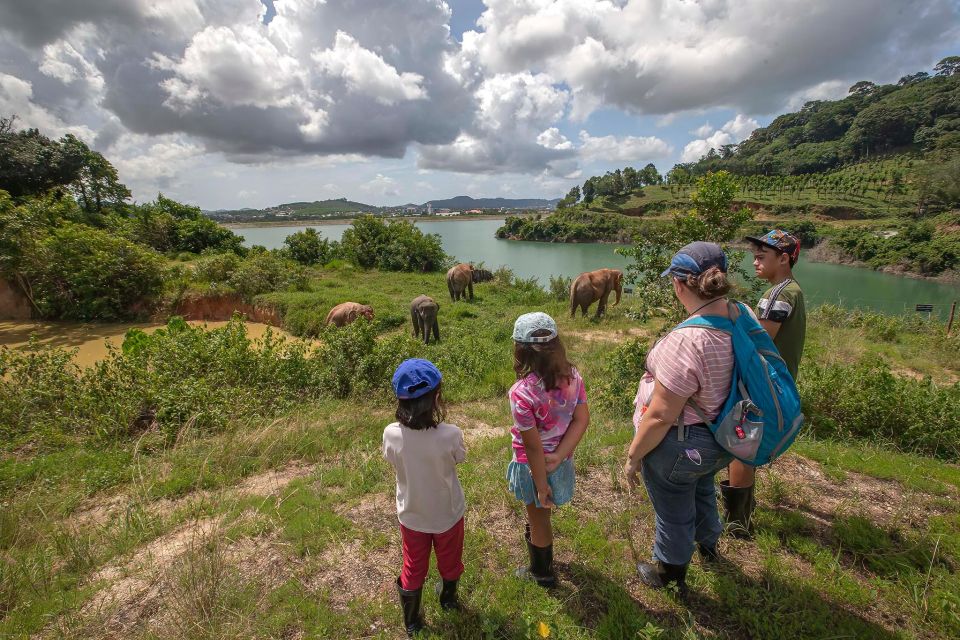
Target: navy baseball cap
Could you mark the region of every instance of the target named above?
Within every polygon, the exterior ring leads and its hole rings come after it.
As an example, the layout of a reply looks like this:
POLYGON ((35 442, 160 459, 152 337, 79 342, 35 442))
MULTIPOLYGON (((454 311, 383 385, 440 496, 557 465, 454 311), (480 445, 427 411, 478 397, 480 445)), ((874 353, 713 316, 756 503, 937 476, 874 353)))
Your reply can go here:
POLYGON ((727 273, 727 259, 725 254, 717 244, 709 242, 697 241, 688 244, 679 250, 673 257, 669 268, 662 273, 660 277, 671 276, 683 279, 691 275, 696 276, 715 266, 722 272, 727 273))
POLYGON ((397 399, 413 399, 418 398, 436 389, 442 379, 441 373, 433 363, 424 359, 407 359, 400 364, 393 375, 392 383, 397 399))

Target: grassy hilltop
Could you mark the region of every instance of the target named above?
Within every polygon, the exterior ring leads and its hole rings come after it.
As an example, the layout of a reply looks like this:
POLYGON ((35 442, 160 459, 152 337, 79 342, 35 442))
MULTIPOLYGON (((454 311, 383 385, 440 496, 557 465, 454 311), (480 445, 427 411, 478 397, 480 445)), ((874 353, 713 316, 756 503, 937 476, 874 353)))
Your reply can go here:
POLYGON ((494 282, 477 286, 474 302, 450 303, 442 275, 361 271, 342 264, 309 270, 306 288, 260 295, 256 303, 281 308, 286 328, 318 342, 249 344, 241 322, 210 333, 177 322, 151 336, 135 332, 109 360, 84 373, 70 369, 66 353, 42 351, 26 355, 1 350, 0 477, 0 635, 17 637, 234 638, 402 638, 393 582, 401 561, 390 468, 379 454, 382 427, 393 419, 388 378, 398 360, 415 354, 433 359, 444 373, 450 420, 464 429, 470 453, 460 472, 468 504, 462 614, 443 613, 426 593, 426 618, 437 638, 539 638, 545 624, 552 638, 952 638, 960 634, 960 384, 960 343, 934 325, 825 307, 813 315, 800 384, 812 426, 786 457, 761 474, 756 540, 722 542, 728 564, 710 571, 694 560, 690 601, 645 589, 634 576, 634 555, 649 554, 654 518, 646 496, 626 494, 620 474, 631 431, 630 406, 646 349, 665 321, 638 322, 630 295, 603 320, 568 319, 565 300, 501 271, 494 282), (505 392, 512 382, 510 333, 513 317, 536 307, 555 315, 569 352, 586 379, 593 422, 576 454, 578 485, 574 501, 555 515, 560 588, 550 593, 516 580, 511 571, 524 560, 522 507, 505 490, 509 416, 505 392), (408 301, 422 292, 441 302, 441 344, 424 346, 409 338, 408 301), (327 333, 317 324, 332 304, 349 299, 373 304, 376 320, 327 333))

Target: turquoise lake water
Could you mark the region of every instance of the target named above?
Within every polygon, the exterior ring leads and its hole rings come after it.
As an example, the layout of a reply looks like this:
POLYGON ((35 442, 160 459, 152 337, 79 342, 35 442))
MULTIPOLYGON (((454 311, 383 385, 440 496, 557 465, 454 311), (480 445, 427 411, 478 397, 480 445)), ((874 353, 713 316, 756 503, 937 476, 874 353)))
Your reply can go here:
MULTIPOLYGON (((614 252, 616 245, 595 244, 540 243, 496 239, 493 234, 503 220, 417 221, 417 226, 425 232, 440 234, 445 250, 463 262, 483 262, 490 270, 505 264, 522 278, 536 277, 545 284, 551 274, 573 277, 582 272, 604 267, 623 268, 628 261, 614 252)), ((936 314, 945 319, 951 302, 960 298, 960 286, 892 275, 849 266, 804 261, 802 256, 794 272, 811 306, 828 302, 897 314, 913 313, 916 304, 934 304, 936 314)), ((286 236, 311 226, 330 240, 339 240, 348 225, 339 224, 238 228, 233 230, 244 238, 246 247, 256 244, 271 248, 281 247, 286 236)), ((746 262, 750 273, 752 268, 749 257, 746 262)))

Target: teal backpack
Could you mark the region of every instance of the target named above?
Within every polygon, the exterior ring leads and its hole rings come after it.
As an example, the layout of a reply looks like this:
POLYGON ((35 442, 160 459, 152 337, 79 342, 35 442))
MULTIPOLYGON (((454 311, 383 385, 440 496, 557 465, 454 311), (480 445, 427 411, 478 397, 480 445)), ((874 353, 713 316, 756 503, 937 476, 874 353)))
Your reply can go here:
POLYGON ((712 432, 720 445, 739 460, 750 466, 759 466, 774 460, 792 444, 804 422, 799 395, 794 381, 768 333, 741 302, 728 303, 730 319, 719 316, 697 316, 687 319, 673 330, 681 330, 688 327, 702 327, 722 331, 731 335, 735 362, 730 394, 715 421, 708 420, 703 411, 692 399, 687 401, 712 432))

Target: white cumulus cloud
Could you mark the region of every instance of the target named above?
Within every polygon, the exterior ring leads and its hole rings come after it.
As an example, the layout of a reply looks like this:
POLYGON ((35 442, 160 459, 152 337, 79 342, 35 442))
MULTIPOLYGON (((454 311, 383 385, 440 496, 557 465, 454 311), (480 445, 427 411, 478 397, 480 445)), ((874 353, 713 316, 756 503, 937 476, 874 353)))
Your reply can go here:
POLYGON ((682 162, 691 162, 696 161, 712 149, 719 149, 725 145, 738 143, 747 138, 760 125, 757 121, 742 114, 737 114, 735 118, 727 122, 719 130, 714 130, 706 124, 698 129, 693 133, 705 136, 687 143, 682 152, 680 158, 682 162))
POLYGON ((386 105, 392 105, 401 100, 421 100, 427 98, 427 93, 422 84, 425 78, 420 74, 409 72, 400 72, 375 53, 360 46, 356 39, 344 32, 337 31, 333 48, 313 51, 311 58, 324 73, 344 79, 349 90, 365 94, 386 105))

